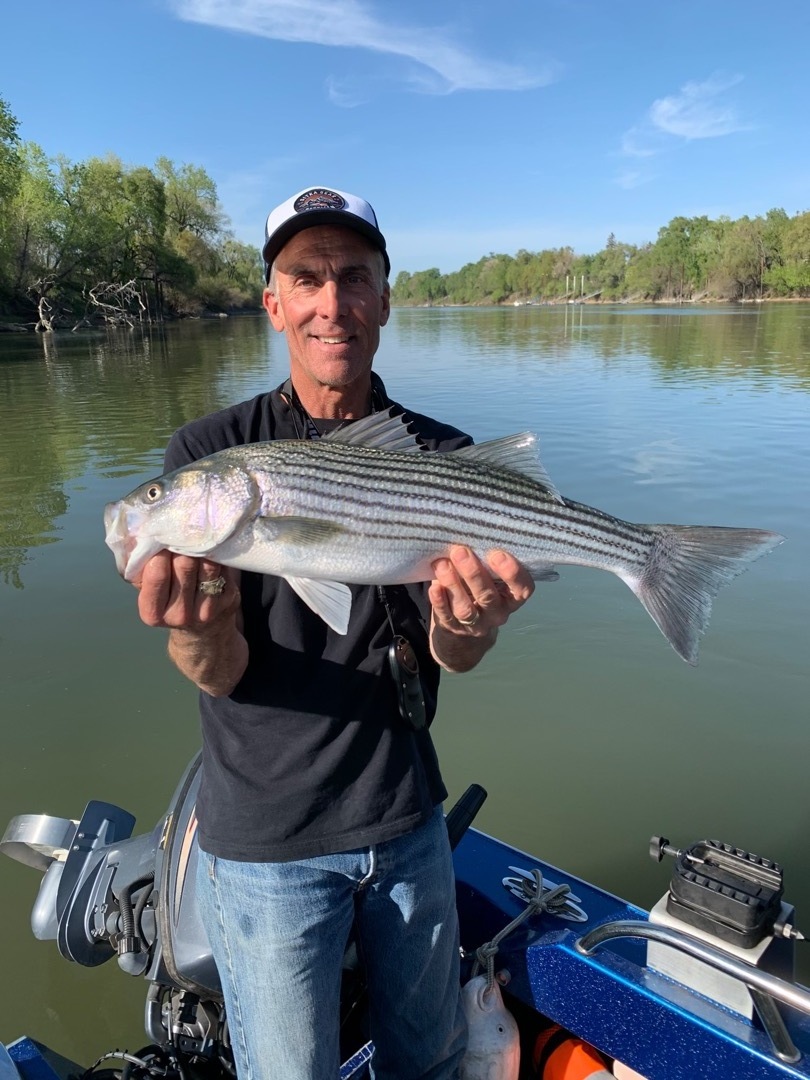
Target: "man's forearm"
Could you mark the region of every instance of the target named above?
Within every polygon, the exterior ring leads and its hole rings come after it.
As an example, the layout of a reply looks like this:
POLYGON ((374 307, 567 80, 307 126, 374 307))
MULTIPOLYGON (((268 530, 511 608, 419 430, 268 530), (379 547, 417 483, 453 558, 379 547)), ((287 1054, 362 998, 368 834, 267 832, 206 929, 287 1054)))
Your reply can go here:
POLYGON ((230 622, 222 627, 208 627, 204 631, 179 629, 170 630, 168 649, 169 656, 180 671, 203 691, 215 697, 226 696, 232 692, 246 670, 248 659, 248 646, 243 634, 230 622))

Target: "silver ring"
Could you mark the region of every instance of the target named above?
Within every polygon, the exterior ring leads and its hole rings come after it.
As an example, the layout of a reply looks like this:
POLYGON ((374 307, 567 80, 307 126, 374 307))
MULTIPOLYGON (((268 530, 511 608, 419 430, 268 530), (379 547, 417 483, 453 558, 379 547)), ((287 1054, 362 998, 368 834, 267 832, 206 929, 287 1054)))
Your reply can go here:
POLYGON ((467 627, 472 627, 477 623, 480 617, 480 612, 478 608, 474 608, 472 616, 467 619, 456 617, 456 621, 461 625, 467 627))
POLYGON ((222 575, 217 578, 212 580, 203 580, 198 583, 198 591, 207 596, 213 596, 220 595, 224 590, 226 586, 226 580, 222 575))

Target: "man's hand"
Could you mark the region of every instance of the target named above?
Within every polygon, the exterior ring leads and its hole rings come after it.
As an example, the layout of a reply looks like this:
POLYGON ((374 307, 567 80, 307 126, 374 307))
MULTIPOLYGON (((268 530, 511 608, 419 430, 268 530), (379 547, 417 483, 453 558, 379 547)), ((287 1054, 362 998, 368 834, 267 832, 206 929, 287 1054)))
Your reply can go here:
POLYGON ((460 672, 471 670, 495 643, 498 629, 534 592, 534 582, 528 570, 512 556, 502 550, 489 553, 486 564, 467 547, 457 546, 451 549, 449 557, 437 560, 433 567, 435 576, 428 593, 432 608, 430 636, 431 653, 445 670, 460 672))
POLYGON ((248 658, 248 647, 242 632, 243 625, 239 587, 240 572, 207 560, 174 554, 165 550, 155 555, 145 566, 140 581, 134 583, 139 590, 138 603, 140 617, 147 625, 169 629, 169 655, 180 671, 201 689, 214 696, 224 696, 230 693, 244 674, 248 658), (216 582, 221 577, 226 584, 220 593, 201 592, 201 583, 216 582))
POLYGON ((140 581, 135 583, 139 590, 138 605, 140 617, 147 625, 164 628, 203 631, 212 624, 236 613, 240 608, 239 572, 204 559, 174 554, 164 549, 150 559, 145 566, 140 581), (223 577, 226 583, 222 593, 211 595, 200 591, 200 582, 213 581, 223 577))

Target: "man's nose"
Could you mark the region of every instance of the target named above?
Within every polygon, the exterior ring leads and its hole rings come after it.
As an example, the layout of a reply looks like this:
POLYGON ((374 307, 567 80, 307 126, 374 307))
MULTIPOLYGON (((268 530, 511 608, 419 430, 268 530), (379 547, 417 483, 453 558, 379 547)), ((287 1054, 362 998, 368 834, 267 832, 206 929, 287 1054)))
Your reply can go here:
POLYGON ((319 291, 319 314, 326 318, 335 318, 345 312, 346 305, 345 300, 345 294, 337 280, 326 280, 319 291))

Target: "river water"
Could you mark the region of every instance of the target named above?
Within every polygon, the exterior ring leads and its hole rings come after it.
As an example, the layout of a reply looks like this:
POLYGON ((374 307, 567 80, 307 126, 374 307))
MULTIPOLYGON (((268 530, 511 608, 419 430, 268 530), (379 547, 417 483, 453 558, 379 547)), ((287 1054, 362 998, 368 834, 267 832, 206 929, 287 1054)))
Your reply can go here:
MULTIPOLYGON (((543 462, 562 493, 630 520, 763 527, 783 533, 789 540, 720 594, 696 669, 678 659, 628 589, 612 575, 575 567, 543 586, 503 632, 497 649, 471 674, 446 678, 434 731, 452 799, 474 780, 491 793, 476 823, 484 830, 646 907, 664 892, 669 871, 647 858, 649 837, 662 832, 680 846, 708 835, 776 859, 786 866, 786 893, 810 933, 808 633, 810 620, 810 304, 716 308, 612 307, 395 310, 376 363, 394 398, 467 429, 479 440, 530 428, 540 434, 543 462)), ((199 742, 195 693, 165 660, 165 635, 138 623, 133 590, 119 579, 103 541, 102 506, 160 471, 163 446, 180 423, 280 383, 287 372, 285 344, 259 316, 172 325, 163 330, 0 337, 0 677, 3 730, 0 826, 23 811, 77 818, 90 797, 116 802, 138 816, 138 832, 152 829, 199 742)), ((54 943, 34 941, 27 923, 39 876, 25 866, 2 860, 0 1041, 27 1033, 84 1062, 113 1047, 142 1045, 143 982, 120 973, 115 962, 91 971, 62 960, 54 943)))

